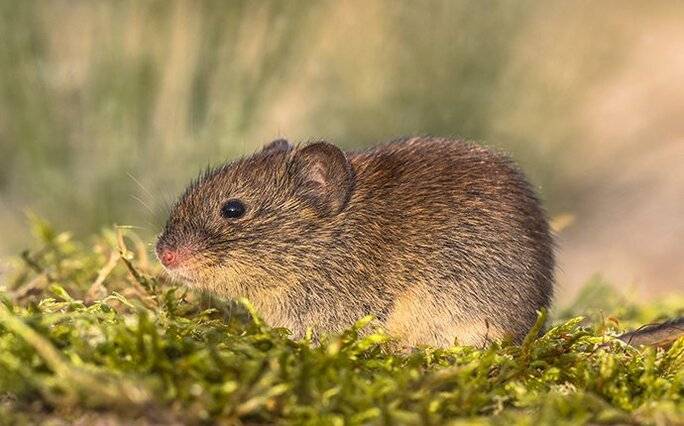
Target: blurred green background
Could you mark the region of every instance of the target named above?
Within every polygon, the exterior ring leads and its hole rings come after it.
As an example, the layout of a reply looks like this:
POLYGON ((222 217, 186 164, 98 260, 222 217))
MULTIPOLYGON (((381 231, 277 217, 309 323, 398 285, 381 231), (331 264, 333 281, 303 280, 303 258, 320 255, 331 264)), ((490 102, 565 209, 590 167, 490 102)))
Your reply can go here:
POLYGON ((684 7, 681 2, 581 1, 353 1, 56 1, 0 0, 0 256, 13 255, 28 244, 27 210, 83 237, 113 223, 137 226, 151 242, 163 222, 167 206, 201 167, 248 153, 277 136, 299 141, 322 138, 351 149, 406 135, 426 134, 469 138, 508 151, 529 174, 559 227, 559 299, 563 299, 596 272, 644 297, 684 287, 684 28, 684 7))

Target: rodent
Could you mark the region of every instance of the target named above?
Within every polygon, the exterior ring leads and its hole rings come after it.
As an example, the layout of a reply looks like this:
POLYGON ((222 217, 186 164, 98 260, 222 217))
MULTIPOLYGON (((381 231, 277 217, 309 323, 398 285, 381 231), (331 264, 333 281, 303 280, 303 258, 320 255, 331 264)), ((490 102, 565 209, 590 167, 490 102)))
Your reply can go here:
POLYGON ((537 320, 537 312, 551 305, 554 286, 554 245, 547 218, 535 192, 518 167, 506 156, 469 142, 429 137, 398 140, 361 151, 345 152, 331 143, 319 142, 295 146, 284 140, 276 140, 254 154, 205 172, 187 188, 173 208, 157 244, 157 255, 171 275, 193 286, 227 298, 247 297, 270 325, 289 328, 296 338, 303 336, 308 327, 324 332, 340 331, 365 315, 374 315, 378 324, 403 345, 450 346, 454 343, 478 345, 507 337, 519 343, 537 320))

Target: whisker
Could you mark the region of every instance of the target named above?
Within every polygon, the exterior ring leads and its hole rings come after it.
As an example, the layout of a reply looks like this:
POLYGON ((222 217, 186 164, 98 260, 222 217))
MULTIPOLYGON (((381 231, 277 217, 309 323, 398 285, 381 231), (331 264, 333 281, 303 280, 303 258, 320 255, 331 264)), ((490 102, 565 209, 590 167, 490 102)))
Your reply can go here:
POLYGON ((170 200, 174 199, 165 191, 162 195, 162 203, 166 210, 167 215, 171 213, 173 208, 173 204, 170 200))
POLYGON ((143 207, 147 209, 150 214, 154 214, 154 212, 150 205, 144 201, 139 197, 135 195, 131 194, 130 197, 140 203, 143 207))
POLYGON ((153 200, 155 199, 155 196, 131 173, 133 172, 128 171, 127 173, 128 177, 136 183, 140 189, 144 192, 153 200))

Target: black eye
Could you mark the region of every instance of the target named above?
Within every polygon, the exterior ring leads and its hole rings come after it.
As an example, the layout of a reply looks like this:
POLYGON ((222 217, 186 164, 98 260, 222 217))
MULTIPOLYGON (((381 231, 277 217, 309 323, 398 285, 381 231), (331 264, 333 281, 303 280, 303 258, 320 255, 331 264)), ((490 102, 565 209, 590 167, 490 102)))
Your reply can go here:
POLYGON ((221 209, 221 213, 224 218, 231 219, 236 219, 242 217, 245 213, 246 209, 244 205, 241 201, 236 199, 233 199, 228 201, 223 205, 221 209))

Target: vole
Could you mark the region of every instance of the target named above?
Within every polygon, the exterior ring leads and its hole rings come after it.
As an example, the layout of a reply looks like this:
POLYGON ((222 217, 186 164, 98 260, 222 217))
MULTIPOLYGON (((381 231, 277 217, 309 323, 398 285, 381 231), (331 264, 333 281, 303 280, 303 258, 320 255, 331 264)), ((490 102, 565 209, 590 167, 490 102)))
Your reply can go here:
POLYGON ((413 138, 396 141, 360 152, 346 152, 325 141, 295 147, 283 140, 274 141, 256 153, 206 172, 188 187, 176 204, 157 243, 157 254, 169 273, 191 285, 230 298, 247 297, 269 324, 288 328, 298 337, 309 327, 326 332, 340 331, 365 315, 372 314, 386 331, 408 347, 420 344, 447 346, 455 342, 476 345, 506 337, 520 342, 537 318, 537 311, 551 304, 554 282, 554 258, 552 238, 546 216, 534 191, 521 172, 507 157, 469 142, 436 138, 413 138))
POLYGON ((228 298, 247 297, 269 325, 289 328, 296 338, 303 336, 309 326, 317 332, 338 332, 365 315, 374 315, 380 325, 404 347, 419 345, 448 346, 454 343, 482 346, 490 341, 507 338, 520 342, 537 319, 537 311, 550 306, 554 285, 554 246, 546 215, 535 192, 518 167, 507 156, 468 142, 438 138, 410 138, 391 142, 363 151, 345 152, 327 141, 294 146, 285 140, 276 140, 255 153, 208 171, 191 184, 178 200, 156 245, 157 256, 170 274, 189 285, 228 298))

